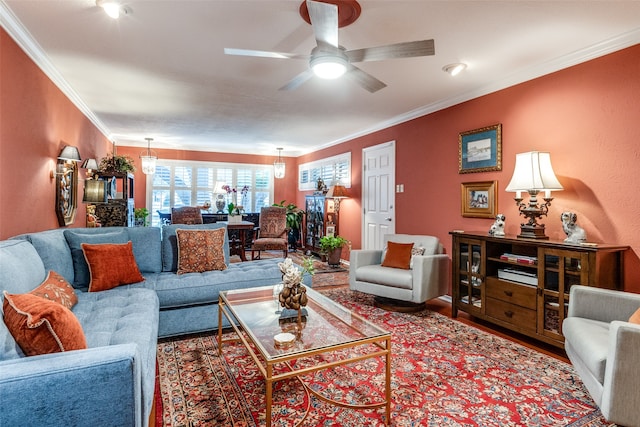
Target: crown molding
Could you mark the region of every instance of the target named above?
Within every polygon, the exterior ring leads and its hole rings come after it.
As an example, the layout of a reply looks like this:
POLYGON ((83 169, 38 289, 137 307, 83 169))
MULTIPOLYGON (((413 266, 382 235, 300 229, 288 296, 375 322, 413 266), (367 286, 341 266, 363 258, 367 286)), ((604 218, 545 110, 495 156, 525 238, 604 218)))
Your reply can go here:
POLYGON ((631 31, 552 60, 518 71, 490 84, 435 103, 429 104, 389 119, 363 130, 324 144, 302 154, 308 154, 370 134, 450 107, 528 81, 577 65, 640 43, 640 28, 631 31))
POLYGON ((42 71, 63 93, 96 127, 99 131, 109 138, 110 132, 108 128, 104 125, 62 76, 54 66, 42 48, 6 4, 5 2, 0 0, 0 24, 18 45, 27 55, 42 71))

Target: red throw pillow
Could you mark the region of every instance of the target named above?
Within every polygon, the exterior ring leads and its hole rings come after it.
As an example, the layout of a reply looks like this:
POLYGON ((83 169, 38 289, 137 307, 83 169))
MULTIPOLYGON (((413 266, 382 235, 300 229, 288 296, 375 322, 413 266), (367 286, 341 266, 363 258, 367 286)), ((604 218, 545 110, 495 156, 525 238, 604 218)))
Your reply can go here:
POLYGON ((48 274, 46 279, 35 289, 28 293, 59 303, 69 309, 71 309, 78 301, 78 299, 73 288, 61 275, 54 271, 50 271, 48 274))
POLYGON ((107 290, 123 285, 141 282, 145 280, 141 274, 136 263, 132 247, 132 242, 122 244, 92 244, 82 243, 81 245, 89 268, 90 274, 89 292, 95 292, 107 290))
POLYGON ((60 304, 29 293, 25 294, 10 294, 4 291, 4 301, 3 305, 4 321, 8 329, 24 353, 29 356, 67 351, 87 348, 85 336, 81 326, 75 315, 68 309, 60 304))
POLYGON ((629 322, 632 323, 636 324, 640 324, 640 308, 637 309, 631 316, 629 319, 629 322))
POLYGON ((384 259, 381 265, 385 267, 388 267, 404 269, 409 269, 412 253, 413 243, 398 243, 389 241, 387 244, 387 251, 384 259))
POLYGON ((227 232, 226 228, 220 228, 216 229, 176 229, 178 248, 178 265, 177 274, 179 274, 217 270, 225 270, 226 268, 223 246, 225 237, 227 232))

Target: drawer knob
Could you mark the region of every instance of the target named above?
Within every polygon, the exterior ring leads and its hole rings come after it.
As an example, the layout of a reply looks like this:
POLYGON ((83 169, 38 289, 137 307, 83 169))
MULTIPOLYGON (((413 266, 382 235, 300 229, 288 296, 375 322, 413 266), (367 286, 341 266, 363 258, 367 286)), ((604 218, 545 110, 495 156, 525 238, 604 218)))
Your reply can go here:
POLYGON ((505 290, 504 292, 507 296, 511 297, 513 296, 513 292, 511 291, 509 291, 505 290))
POLYGON ((514 314, 514 312, 510 311, 505 311, 504 313, 508 318, 512 318, 514 314))

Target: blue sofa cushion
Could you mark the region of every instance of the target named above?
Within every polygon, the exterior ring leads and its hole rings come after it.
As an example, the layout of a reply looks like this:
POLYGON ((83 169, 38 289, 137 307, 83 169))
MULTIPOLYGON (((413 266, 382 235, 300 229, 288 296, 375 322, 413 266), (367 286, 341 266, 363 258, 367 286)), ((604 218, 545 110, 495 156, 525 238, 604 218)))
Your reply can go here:
POLYGON ((74 268, 69 247, 63 233, 65 229, 55 229, 45 231, 20 235, 14 238, 28 240, 35 248, 44 264, 45 270, 50 271, 54 271, 60 274, 70 283, 74 283, 74 268))
MULTIPOLYGON (((178 264, 178 249, 176 233, 176 229, 211 229, 226 228, 226 224, 216 223, 211 224, 192 224, 194 225, 178 224, 166 225, 162 227, 162 271, 169 272, 176 272, 178 264)), ((228 235, 225 233, 224 246, 223 250, 225 258, 225 264, 229 265, 229 246, 228 235)))
POLYGON ((83 253, 81 245, 83 243, 95 244, 114 243, 127 243, 129 240, 127 232, 123 229, 114 232, 98 233, 93 233, 89 234, 68 229, 64 231, 64 235, 68 243, 71 253, 74 269, 74 278, 73 287, 81 289, 87 289, 90 281, 90 272, 83 253))
POLYGON ((132 242, 134 255, 139 268, 142 273, 158 273, 162 271, 161 244, 161 229, 158 227, 134 227, 130 228, 126 228, 129 238, 132 242))
MULTIPOLYGON (((0 242, 0 308, 4 299, 1 291, 5 290, 12 294, 20 294, 29 292, 38 286, 45 279, 45 268, 35 248, 26 240, 6 240, 0 242)), ((0 324, 0 361, 17 358, 25 356, 4 323, 3 315, 0 324)))

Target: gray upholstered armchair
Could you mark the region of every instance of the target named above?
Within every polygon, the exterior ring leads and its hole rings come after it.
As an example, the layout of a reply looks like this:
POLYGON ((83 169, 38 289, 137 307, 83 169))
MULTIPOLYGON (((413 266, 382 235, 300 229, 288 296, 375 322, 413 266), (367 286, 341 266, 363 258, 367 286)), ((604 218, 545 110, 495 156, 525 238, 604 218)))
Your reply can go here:
POLYGON ((414 255, 409 269, 392 268, 382 266, 383 250, 353 250, 350 254, 349 283, 351 289, 377 296, 375 301, 378 306, 406 311, 423 308, 425 301, 444 295, 448 292, 450 261, 448 255, 444 254, 442 245, 436 237, 428 236, 401 234, 389 234, 384 236, 384 244, 386 248, 388 242, 405 243, 414 243, 414 248, 424 248, 424 255, 414 255))
POLYGON ((571 287, 568 314, 562 325, 566 352, 574 367, 607 421, 626 426, 640 426, 640 393, 638 389, 640 382, 640 325, 627 322, 629 318, 640 306, 640 294, 594 288, 575 285, 571 287))

